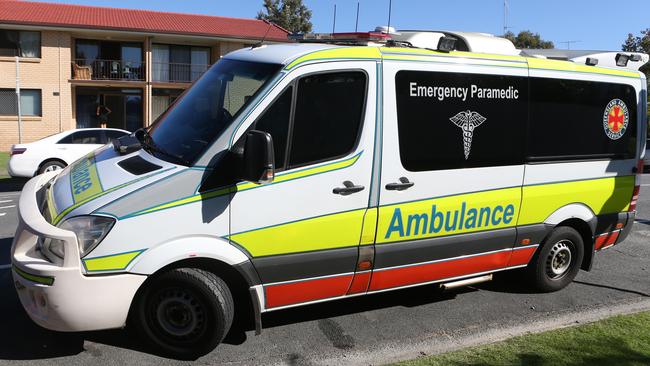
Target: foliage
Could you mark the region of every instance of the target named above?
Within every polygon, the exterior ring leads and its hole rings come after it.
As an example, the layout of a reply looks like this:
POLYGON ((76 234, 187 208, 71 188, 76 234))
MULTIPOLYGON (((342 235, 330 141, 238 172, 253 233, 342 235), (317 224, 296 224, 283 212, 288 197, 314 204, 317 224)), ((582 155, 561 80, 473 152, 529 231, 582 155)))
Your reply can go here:
POLYGON ((422 357, 414 360, 401 363, 402 366, 431 365, 577 365, 650 365, 650 312, 631 315, 618 316, 591 324, 541 333, 525 335, 489 345, 466 349, 437 356, 422 357))
MULTIPOLYGON (((639 52, 643 53, 650 54, 650 27, 640 32, 640 36, 635 36, 631 33, 629 33, 625 41, 622 45, 622 50, 628 52, 639 52)), ((646 63, 640 70, 646 74, 646 76, 650 78, 650 65, 646 63)))
POLYGON ((263 10, 258 12, 257 19, 266 20, 282 27, 293 33, 306 33, 311 32, 312 28, 311 18, 312 12, 303 4, 302 0, 264 0, 263 6, 263 10))
POLYGON ((9 158, 10 158, 9 153, 5 152, 0 152, 0 180, 9 178, 9 176, 7 172, 7 166, 9 158))
POLYGON ((503 36, 508 39, 519 49, 551 49, 555 47, 552 41, 546 41, 542 39, 539 33, 534 33, 528 30, 520 31, 516 36, 513 32, 509 31, 503 36))

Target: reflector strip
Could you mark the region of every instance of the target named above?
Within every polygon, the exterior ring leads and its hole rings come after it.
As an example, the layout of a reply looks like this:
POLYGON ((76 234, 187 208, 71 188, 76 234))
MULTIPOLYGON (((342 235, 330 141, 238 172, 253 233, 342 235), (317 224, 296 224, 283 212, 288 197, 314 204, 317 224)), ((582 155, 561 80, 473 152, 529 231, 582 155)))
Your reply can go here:
POLYGON ((615 244, 618 238, 620 231, 621 230, 617 230, 612 232, 603 234, 595 238, 594 247, 596 251, 606 248, 615 244))

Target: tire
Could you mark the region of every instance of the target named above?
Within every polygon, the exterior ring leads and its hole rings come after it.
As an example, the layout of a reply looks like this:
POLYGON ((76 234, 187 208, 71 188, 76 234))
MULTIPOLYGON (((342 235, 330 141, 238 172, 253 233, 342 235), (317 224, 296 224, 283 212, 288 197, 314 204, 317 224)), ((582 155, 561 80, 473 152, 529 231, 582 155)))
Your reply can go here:
POLYGON ((46 172, 58 170, 60 170, 66 167, 66 164, 60 161, 54 160, 52 160, 45 163, 39 168, 38 173, 38 174, 42 174, 46 172))
POLYGON ((574 228, 563 226, 555 228, 548 237, 543 241, 542 245, 533 258, 527 269, 529 281, 536 290, 542 292, 554 292, 562 289, 573 281, 580 269, 584 254, 584 243, 581 235, 574 228))
POLYGON ((133 321, 143 337, 159 354, 183 360, 192 360, 211 352, 224 338, 232 325, 234 314, 234 302, 228 286, 221 278, 210 272, 192 268, 179 268, 155 276, 137 296, 133 321))

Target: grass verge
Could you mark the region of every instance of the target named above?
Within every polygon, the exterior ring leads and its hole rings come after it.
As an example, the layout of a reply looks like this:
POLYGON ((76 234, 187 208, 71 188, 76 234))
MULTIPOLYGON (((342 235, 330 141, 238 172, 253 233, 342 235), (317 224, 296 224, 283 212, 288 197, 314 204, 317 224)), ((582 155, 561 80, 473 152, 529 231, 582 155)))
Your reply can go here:
POLYGON ((590 324, 516 337, 498 343, 461 350, 440 355, 423 357, 395 364, 402 366, 457 365, 537 365, 541 366, 550 365, 650 365, 650 311, 631 315, 617 316, 590 324))
POLYGON ((7 152, 0 152, 0 180, 9 179, 10 179, 10 177, 7 171, 7 166, 9 158, 9 153, 7 152))

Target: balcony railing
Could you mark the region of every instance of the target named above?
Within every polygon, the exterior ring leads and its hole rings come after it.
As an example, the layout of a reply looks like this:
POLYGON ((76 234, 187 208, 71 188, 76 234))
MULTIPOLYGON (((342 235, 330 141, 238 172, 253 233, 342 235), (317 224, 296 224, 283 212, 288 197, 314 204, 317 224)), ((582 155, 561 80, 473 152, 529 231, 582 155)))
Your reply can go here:
POLYGON ((141 81, 145 80, 145 70, 144 63, 136 61, 112 60, 88 59, 77 59, 72 62, 72 74, 74 80, 120 80, 141 81))
POLYGON ((156 82, 172 82, 189 83, 194 81, 200 77, 209 67, 211 65, 205 64, 168 63, 158 62, 153 62, 152 67, 153 72, 152 75, 152 80, 156 82))

